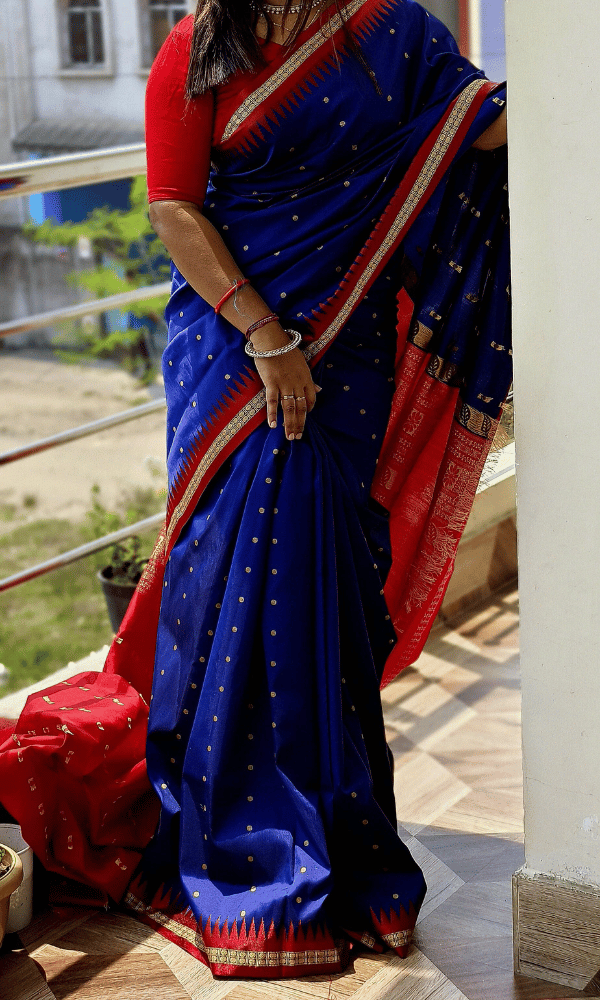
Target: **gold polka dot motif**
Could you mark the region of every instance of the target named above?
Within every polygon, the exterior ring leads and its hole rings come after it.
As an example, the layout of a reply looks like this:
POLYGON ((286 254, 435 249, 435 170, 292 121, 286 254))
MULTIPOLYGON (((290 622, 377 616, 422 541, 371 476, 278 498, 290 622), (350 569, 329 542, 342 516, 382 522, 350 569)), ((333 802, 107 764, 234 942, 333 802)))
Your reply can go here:
POLYGON ((197 898, 199 897, 199 893, 198 891, 194 891, 193 894, 194 897, 197 898))

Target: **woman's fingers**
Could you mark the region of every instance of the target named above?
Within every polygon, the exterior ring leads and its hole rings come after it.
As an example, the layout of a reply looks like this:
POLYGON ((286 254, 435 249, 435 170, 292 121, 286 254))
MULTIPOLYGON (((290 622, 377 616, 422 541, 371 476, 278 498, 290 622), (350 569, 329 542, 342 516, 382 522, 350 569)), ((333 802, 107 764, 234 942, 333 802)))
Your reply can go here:
POLYGON ((312 410, 315 404, 316 400, 316 394, 317 390, 315 384, 311 381, 304 387, 304 391, 306 399, 306 403, 308 412, 312 410))
POLYGON ((307 399, 305 394, 298 393, 296 400, 296 439, 300 438, 304 430, 307 411, 307 399))
POLYGON ((284 417, 284 425, 286 437, 290 440, 294 439, 297 430, 296 407, 296 400, 293 390, 289 388, 285 390, 281 390, 281 405, 284 417))
POLYGON ((289 356, 270 359, 257 359, 256 366, 266 390, 267 418, 269 426, 273 428, 277 426, 277 408, 281 403, 286 437, 290 440, 300 437, 304 430, 307 413, 313 409, 316 399, 316 395, 320 388, 313 383, 309 369, 300 351, 295 351, 289 356))
POLYGON ((266 387, 267 419, 270 427, 275 427, 277 424, 277 410, 279 394, 278 389, 276 385, 271 384, 266 387))

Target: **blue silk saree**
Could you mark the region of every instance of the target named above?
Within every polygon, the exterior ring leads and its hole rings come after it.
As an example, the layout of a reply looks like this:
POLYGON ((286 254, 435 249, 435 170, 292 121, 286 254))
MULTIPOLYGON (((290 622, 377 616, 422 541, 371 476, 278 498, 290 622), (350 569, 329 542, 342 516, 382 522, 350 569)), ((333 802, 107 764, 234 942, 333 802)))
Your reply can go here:
POLYGON ((419 655, 444 594, 458 545, 511 380, 509 269, 506 151, 480 152, 471 146, 503 109, 506 94, 459 54, 445 27, 412 0, 353 0, 344 7, 347 22, 376 77, 381 93, 347 49, 337 13, 260 73, 222 129, 204 208, 244 273, 287 326, 297 328, 316 383, 323 387, 301 440, 292 442, 266 422, 265 392, 239 333, 199 297, 173 265, 163 368, 167 401, 168 503, 165 525, 105 667, 150 702, 146 768, 160 808, 160 819, 132 881, 130 871, 108 891, 134 913, 224 976, 281 977, 340 971, 359 945, 406 955, 427 887, 422 872, 398 836, 391 756, 385 737, 379 689, 419 655))

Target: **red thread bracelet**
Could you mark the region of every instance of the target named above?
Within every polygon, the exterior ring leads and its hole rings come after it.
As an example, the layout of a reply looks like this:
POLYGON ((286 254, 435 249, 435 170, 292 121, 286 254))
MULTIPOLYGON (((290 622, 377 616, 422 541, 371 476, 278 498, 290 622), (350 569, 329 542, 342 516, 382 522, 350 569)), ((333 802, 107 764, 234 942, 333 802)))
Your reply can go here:
POLYGON ((237 279, 231 288, 229 288, 215 306, 213 311, 217 314, 219 313, 224 303, 242 287, 250 283, 248 277, 243 279, 237 279))
POLYGON ((262 327, 272 322, 278 322, 279 318, 276 314, 270 313, 249 326, 244 335, 247 341, 249 339, 251 334, 262 327))

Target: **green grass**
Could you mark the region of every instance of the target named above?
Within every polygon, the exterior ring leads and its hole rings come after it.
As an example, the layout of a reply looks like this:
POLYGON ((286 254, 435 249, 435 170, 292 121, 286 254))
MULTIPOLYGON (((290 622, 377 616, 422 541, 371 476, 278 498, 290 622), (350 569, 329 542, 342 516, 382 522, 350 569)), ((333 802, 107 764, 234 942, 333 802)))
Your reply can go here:
MULTIPOLYGON (((96 571, 108 563, 108 549, 0 594, 0 660, 9 670, 8 682, 0 690, 0 696, 33 683, 110 642, 113 636, 96 571)), ((82 544, 95 536, 94 526, 87 522, 76 524, 60 519, 48 519, 22 525, 0 538, 0 576, 5 577, 82 544)), ((124 497, 117 513, 123 525, 163 510, 164 498, 160 490, 147 489, 124 497)), ((158 531, 142 535, 142 555, 150 555, 158 531)))

